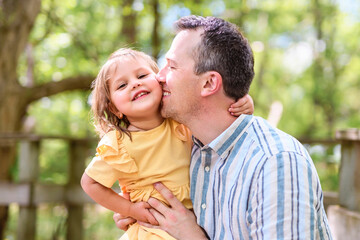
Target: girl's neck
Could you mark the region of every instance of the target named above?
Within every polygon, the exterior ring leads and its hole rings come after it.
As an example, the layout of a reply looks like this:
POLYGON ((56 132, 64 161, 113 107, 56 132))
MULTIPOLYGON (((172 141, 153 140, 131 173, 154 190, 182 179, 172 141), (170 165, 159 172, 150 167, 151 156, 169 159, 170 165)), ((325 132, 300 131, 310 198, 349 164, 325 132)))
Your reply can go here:
POLYGON ((159 126, 163 123, 164 119, 160 114, 155 117, 154 117, 147 119, 134 119, 130 120, 130 124, 128 128, 129 131, 132 132, 143 131, 147 131, 155 128, 159 126))

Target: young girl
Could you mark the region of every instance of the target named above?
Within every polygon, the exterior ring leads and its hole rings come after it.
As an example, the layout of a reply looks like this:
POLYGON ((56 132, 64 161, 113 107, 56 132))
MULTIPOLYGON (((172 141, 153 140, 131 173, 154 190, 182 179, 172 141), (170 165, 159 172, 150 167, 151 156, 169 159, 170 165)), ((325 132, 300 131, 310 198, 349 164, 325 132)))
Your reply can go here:
MULTIPOLYGON (((96 155, 86 169, 81 181, 82 189, 95 201, 105 207, 124 216, 128 216, 140 221, 157 225, 157 222, 149 211, 150 205, 146 203, 150 196, 165 201, 153 187, 154 182, 163 182, 187 208, 191 209, 192 205, 189 195, 189 168, 192 143, 190 131, 183 125, 178 123, 171 119, 164 119, 160 113, 160 108, 162 96, 162 89, 155 77, 158 70, 156 63, 147 54, 130 49, 120 49, 113 53, 101 69, 94 83, 92 110, 94 114, 96 128, 102 138, 98 145, 96 155), (110 188, 117 180, 123 191, 130 194, 131 202, 125 199, 110 188)), ((120 239, 175 239, 162 230, 147 228, 134 223, 120 239)), ((252 110, 253 106, 250 96, 246 96, 233 105, 238 111, 235 115, 252 110), (239 110, 241 104, 243 111, 239 110)))

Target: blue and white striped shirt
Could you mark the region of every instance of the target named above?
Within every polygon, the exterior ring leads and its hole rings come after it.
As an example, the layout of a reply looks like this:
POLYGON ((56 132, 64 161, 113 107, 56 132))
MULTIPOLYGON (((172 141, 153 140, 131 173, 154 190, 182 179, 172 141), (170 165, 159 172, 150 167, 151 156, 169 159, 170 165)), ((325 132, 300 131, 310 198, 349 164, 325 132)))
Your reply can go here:
POLYGON ((198 223, 207 233, 210 239, 228 240, 233 239, 332 239, 323 205, 323 196, 317 172, 307 151, 295 138, 273 127, 264 119, 250 115, 241 115, 229 128, 209 144, 205 146, 195 138, 190 169, 191 185, 191 197, 198 223))

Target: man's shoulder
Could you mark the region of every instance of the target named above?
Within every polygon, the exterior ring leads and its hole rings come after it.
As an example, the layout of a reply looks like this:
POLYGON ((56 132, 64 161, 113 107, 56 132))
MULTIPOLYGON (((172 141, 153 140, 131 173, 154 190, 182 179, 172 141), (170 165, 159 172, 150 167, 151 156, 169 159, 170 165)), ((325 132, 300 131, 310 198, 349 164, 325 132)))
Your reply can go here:
POLYGON ((253 142, 258 145, 258 147, 262 149, 267 157, 270 157, 276 155, 281 152, 295 152, 301 154, 305 154, 303 145, 294 137, 287 133, 273 126, 266 120, 260 117, 255 117, 251 127, 248 130, 250 135, 252 135, 253 142))

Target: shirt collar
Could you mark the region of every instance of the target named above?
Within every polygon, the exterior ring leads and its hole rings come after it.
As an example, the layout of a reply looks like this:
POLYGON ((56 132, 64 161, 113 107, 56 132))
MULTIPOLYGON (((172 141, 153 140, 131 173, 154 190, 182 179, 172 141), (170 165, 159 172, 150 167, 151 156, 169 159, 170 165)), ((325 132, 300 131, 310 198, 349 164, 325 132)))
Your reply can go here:
POLYGON ((193 138, 194 143, 200 147, 203 150, 210 148, 218 154, 221 158, 225 158, 225 156, 232 148, 237 141, 246 131, 253 121, 254 117, 253 115, 248 115, 242 114, 223 132, 220 135, 207 145, 203 145, 200 140, 199 140, 194 137, 193 138))

